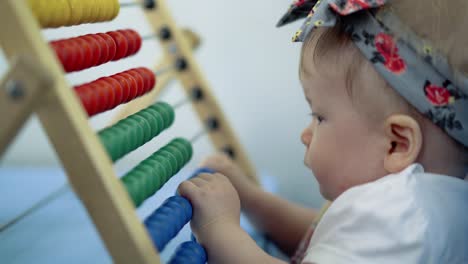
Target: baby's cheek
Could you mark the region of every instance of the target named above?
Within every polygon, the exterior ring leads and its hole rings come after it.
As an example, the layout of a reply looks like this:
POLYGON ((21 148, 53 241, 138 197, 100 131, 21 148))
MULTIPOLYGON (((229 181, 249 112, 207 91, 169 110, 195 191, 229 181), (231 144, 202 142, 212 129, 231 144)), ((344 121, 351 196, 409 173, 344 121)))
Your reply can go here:
POLYGON ((340 185, 339 176, 339 166, 336 162, 337 156, 340 154, 333 151, 334 146, 330 143, 331 144, 322 144, 321 147, 318 143, 315 149, 311 149, 308 156, 309 163, 313 173, 320 186, 321 191, 322 195, 327 194, 330 196, 338 191, 340 185))
POLYGON ((320 183, 325 182, 326 180, 326 169, 327 165, 326 164, 326 160, 323 154, 318 151, 312 150, 310 150, 307 156, 308 161, 307 159, 308 166, 312 171, 319 182, 320 183))

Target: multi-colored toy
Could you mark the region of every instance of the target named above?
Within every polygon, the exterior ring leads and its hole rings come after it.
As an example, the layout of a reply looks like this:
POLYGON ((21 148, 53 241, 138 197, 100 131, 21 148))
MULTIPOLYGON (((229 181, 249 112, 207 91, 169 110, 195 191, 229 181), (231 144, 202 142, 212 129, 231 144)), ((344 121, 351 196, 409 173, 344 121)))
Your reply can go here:
MULTIPOLYGON (((177 195, 170 198, 143 223, 136 216, 135 209, 155 193, 192 159, 192 143, 199 138, 200 132, 192 139, 176 138, 141 162, 120 179, 114 174, 113 163, 151 140, 174 123, 177 105, 172 106, 163 102, 155 102, 156 94, 173 78, 178 79, 182 84, 194 109, 205 126, 202 132, 209 136, 216 148, 229 154, 250 176, 255 173, 221 111, 192 55, 192 47, 197 45, 198 40, 194 35, 178 28, 170 16, 164 0, 135 2, 121 5, 117 0, 0 0, 0 44, 10 64, 10 70, 0 84, 0 112, 4 113, 0 118, 0 155, 4 152, 27 118, 33 113, 37 114, 67 173, 69 181, 86 208, 115 263, 159 263, 158 251, 163 250, 165 246, 191 218, 192 208, 187 200, 177 195), (138 53, 146 38, 134 30, 126 29, 47 42, 43 38, 40 28, 52 28, 98 22, 109 21, 116 17, 121 7, 142 7, 156 33, 152 38, 159 38, 165 55, 154 71, 143 67, 137 67, 111 76, 103 77, 91 82, 70 87, 63 74, 82 70, 123 59, 138 53), (112 125, 96 133, 90 127, 88 118, 127 103, 122 112, 124 116, 112 125)), ((204 263, 207 258, 202 248, 194 240, 180 245, 170 263, 204 263)))

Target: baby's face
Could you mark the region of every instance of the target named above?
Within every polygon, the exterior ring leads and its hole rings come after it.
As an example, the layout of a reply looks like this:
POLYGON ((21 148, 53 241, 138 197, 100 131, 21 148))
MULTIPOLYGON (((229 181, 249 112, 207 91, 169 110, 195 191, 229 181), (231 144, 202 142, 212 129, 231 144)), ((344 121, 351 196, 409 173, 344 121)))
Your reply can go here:
MULTIPOLYGON (((301 78, 304 93, 312 112, 312 120, 301 134, 301 139, 306 148, 305 163, 313 172, 319 184, 322 195, 329 200, 334 200, 342 193, 351 187, 375 180, 385 174, 383 163, 385 150, 383 134, 378 125, 372 124, 365 115, 357 110, 355 103, 346 90, 345 74, 337 72, 323 75, 323 70, 318 71, 311 59, 303 63, 306 68, 301 78)), ((329 69, 328 72, 337 70, 329 63, 325 63, 321 69, 329 69)))

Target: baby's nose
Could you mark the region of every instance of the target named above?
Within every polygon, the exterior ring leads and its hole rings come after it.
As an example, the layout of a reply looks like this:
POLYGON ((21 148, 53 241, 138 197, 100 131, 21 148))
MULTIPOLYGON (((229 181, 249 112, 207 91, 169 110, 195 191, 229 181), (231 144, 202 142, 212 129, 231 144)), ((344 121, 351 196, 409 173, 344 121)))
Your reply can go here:
POLYGON ((312 134, 309 128, 305 128, 307 129, 304 129, 301 135, 301 140, 302 142, 306 147, 309 146, 310 143, 312 138, 312 134))

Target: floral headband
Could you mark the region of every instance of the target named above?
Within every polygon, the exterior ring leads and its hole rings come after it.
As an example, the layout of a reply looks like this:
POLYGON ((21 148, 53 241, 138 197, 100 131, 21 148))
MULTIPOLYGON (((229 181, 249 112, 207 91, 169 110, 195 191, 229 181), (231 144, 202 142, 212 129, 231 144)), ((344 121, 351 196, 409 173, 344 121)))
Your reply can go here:
POLYGON ((391 0, 297 0, 276 25, 279 27, 305 17, 307 19, 293 38, 293 42, 302 42, 316 27, 333 27, 336 23, 337 17, 341 17, 348 33, 355 44, 381 75, 395 90, 417 109, 457 141, 468 147, 468 79, 454 74, 450 68, 446 58, 433 49, 428 42, 418 37, 400 22, 389 10, 382 7, 391 0), (396 41, 394 37, 395 29, 405 29, 405 35, 396 41), (379 8, 379 13, 374 11, 379 8))

